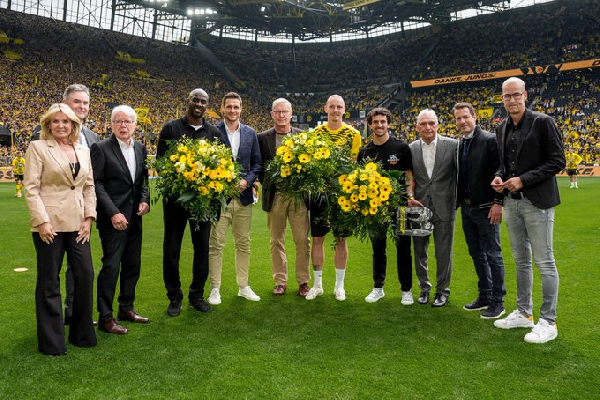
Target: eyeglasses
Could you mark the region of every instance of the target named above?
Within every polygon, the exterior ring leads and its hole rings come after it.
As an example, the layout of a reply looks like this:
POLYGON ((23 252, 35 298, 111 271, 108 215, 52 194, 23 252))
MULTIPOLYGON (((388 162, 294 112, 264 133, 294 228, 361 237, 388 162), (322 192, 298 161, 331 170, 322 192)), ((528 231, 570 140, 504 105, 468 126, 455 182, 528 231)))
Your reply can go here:
POLYGON ((115 125, 120 125, 124 124, 129 126, 134 124, 135 122, 136 121, 126 120, 116 120, 111 122, 115 125))
POLYGON ((518 91, 517 93, 507 94, 502 94, 502 99, 505 100, 509 101, 512 98, 517 101, 521 99, 524 93, 524 92, 519 93, 518 91))
POLYGON ((273 110, 272 112, 276 114, 283 115, 285 115, 291 113, 291 111, 289 110, 273 110))

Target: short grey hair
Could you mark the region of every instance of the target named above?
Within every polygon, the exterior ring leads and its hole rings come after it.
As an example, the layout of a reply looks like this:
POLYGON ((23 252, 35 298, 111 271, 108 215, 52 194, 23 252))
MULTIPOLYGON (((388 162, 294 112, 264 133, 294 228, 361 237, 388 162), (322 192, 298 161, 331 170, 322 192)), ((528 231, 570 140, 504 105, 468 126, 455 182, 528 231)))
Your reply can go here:
POLYGON ((134 123, 135 122, 137 121, 137 114, 135 110, 131 107, 127 105, 120 105, 113 108, 111 114, 111 120, 113 119, 116 113, 121 112, 125 113, 127 116, 133 118, 134 123))
POLYGON ((74 92, 85 92, 90 97, 90 93, 89 88, 82 84, 72 84, 68 86, 67 87, 63 94, 63 100, 66 100, 69 95, 74 92))
POLYGON ((430 109, 424 109, 420 111, 417 117, 417 125, 424 114, 433 114, 436 124, 438 123, 438 119, 436 114, 434 110, 430 109))
POLYGON ((272 110, 274 109, 276 105, 282 103, 290 106, 290 110, 292 110, 292 106, 291 102, 284 98, 279 98, 275 100, 274 100, 272 104, 272 110))

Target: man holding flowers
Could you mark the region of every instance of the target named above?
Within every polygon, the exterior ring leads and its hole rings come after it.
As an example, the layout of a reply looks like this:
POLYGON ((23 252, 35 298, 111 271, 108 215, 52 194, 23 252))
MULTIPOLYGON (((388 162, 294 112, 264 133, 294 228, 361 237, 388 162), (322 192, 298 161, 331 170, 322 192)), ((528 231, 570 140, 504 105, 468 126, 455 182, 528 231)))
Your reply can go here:
POLYGON ((210 239, 209 262, 211 292, 207 302, 214 305, 221 303, 220 289, 223 258, 227 229, 231 224, 236 254, 235 258, 237 283, 239 287, 238 296, 251 301, 259 301, 260 297, 254 293, 248 284, 248 275, 250 263, 250 234, 252 214, 253 197, 252 186, 262 170, 262 164, 257 136, 254 129, 240 122, 240 117, 242 110, 242 100, 239 94, 230 91, 222 99, 221 109, 224 119, 217 126, 221 136, 221 141, 231 149, 234 160, 241 164, 242 169, 239 184, 240 197, 231 199, 218 221, 212 223, 210 239))
MULTIPOLYGON (((203 300, 204 288, 209 272, 209 242, 211 225, 211 221, 197 221, 191 218, 190 212, 177 203, 175 198, 165 198, 163 202, 164 221, 163 262, 163 276, 167 293, 170 303, 167 310, 168 316, 176 316, 180 314, 183 297, 181 286, 179 267, 180 255, 183 236, 186 226, 189 220, 191 237, 194 249, 192 281, 190 285, 188 298, 191 306, 202 312, 210 312, 210 306, 203 300)), ((161 130, 157 147, 157 157, 162 157, 166 154, 171 142, 185 137, 194 138, 203 138, 210 141, 219 140, 220 134, 217 128, 211 125, 203 117, 208 105, 209 95, 202 89, 193 89, 187 97, 187 113, 184 117, 167 122, 161 130)))
MULTIPOLYGON (((374 108, 367 115, 367 122, 373 133, 373 139, 359 151, 358 161, 361 162, 369 159, 381 163, 384 170, 396 170, 404 173, 399 180, 399 185, 404 185, 406 181, 412 180, 412 158, 409 146, 406 142, 390 135, 388 130, 392 115, 390 111, 384 108, 374 108)), ((412 283, 412 269, 411 240, 410 236, 399 235, 396 240, 398 277, 400 282, 402 294, 401 304, 410 305, 414 303, 411 291, 412 283)), ((364 300, 370 303, 376 302, 385 296, 383 288, 385 282, 387 258, 386 251, 387 241, 386 230, 379 236, 371 236, 373 252, 373 272, 374 288, 364 300)), ((408 200, 408 206, 416 205, 410 188, 404 200, 408 200)))
MULTIPOLYGON (((287 197, 278 191, 276 186, 271 184, 268 176, 263 169, 260 179, 263 185, 262 202, 262 209, 268 213, 267 222, 270 232, 270 250, 273 274, 275 285, 273 295, 280 296, 284 294, 287 288, 288 266, 285 250, 285 240, 286 220, 289 222, 296 250, 295 258, 296 278, 299 286, 298 293, 299 297, 305 297, 309 291, 308 284, 310 280, 310 241, 308 236, 310 226, 307 206, 304 201, 291 197, 287 197)), ((271 116, 274 122, 274 127, 264 132, 259 133, 258 136, 263 166, 275 158, 277 149, 282 148, 285 136, 290 133, 298 133, 302 130, 291 126, 292 112, 292 104, 284 98, 277 98, 272 105, 271 116)))
MULTIPOLYGON (((327 122, 314 129, 316 133, 328 139, 334 144, 347 150, 350 157, 356 159, 362 143, 361 136, 357 130, 343 122, 343 118, 345 111, 345 103, 342 97, 338 95, 332 95, 328 99, 324 109, 328 117, 327 122)), ((326 234, 331 230, 330 224, 325 219, 326 201, 311 198, 310 207, 311 234, 313 238, 311 255, 314 271, 314 282, 306 297, 307 300, 312 300, 323 294, 322 281, 322 275, 324 260, 324 243, 326 234)), ((336 270, 336 281, 334 289, 334 295, 337 300, 341 301, 345 300, 344 280, 348 251, 346 240, 347 232, 333 231, 336 241, 334 257, 334 262, 336 270)))

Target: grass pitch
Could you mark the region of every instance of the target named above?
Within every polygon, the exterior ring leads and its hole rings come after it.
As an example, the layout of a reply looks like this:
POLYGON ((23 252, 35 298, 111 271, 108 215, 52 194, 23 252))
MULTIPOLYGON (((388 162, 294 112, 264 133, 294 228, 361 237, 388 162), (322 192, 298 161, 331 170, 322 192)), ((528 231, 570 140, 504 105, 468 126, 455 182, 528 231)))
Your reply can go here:
MULTIPOLYGON (((263 298, 258 304, 236 297, 233 246, 229 237, 224 259, 222 291, 223 303, 205 315, 185 306, 180 317, 170 318, 164 313, 168 304, 162 279, 162 211, 157 204, 144 219, 143 269, 137 289, 136 310, 152 319, 149 325, 126 324, 130 332, 122 337, 98 332, 98 347, 84 350, 69 344, 67 357, 45 357, 37 351, 34 298, 35 279, 35 252, 27 224, 28 216, 24 199, 15 198, 13 184, 0 184, 2 262, 0 276, 0 398, 205 398, 209 399, 318 398, 328 399, 365 398, 445 398, 449 399, 600 398, 600 357, 597 290, 600 285, 600 206, 600 179, 581 178, 578 190, 569 190, 567 178, 560 178, 562 205, 556 208, 555 253, 561 281, 557 320, 559 339, 543 345, 526 344, 522 339, 527 330, 500 330, 474 312, 465 312, 461 306, 477 297, 476 277, 458 219, 455 232, 454 266, 449 305, 440 309, 418 305, 402 307, 393 251, 389 255, 385 299, 370 305, 363 300, 372 288, 370 244, 351 239, 346 282, 347 301, 337 303, 332 294, 335 277, 329 245, 324 273, 325 295, 310 302, 295 295, 293 242, 288 235, 288 253, 291 265, 289 291, 284 297, 273 297, 266 214, 258 207, 254 207, 250 285, 263 298), (30 268, 27 272, 13 272, 18 267, 30 268)), ((504 226, 502 240, 504 249, 507 291, 505 306, 508 312, 515 308, 515 268, 504 226)), ((182 252, 181 270, 183 286, 189 285, 191 272, 191 244, 187 233, 182 252)), ((101 266, 100 242, 95 229, 92 244, 96 274, 101 266)), ((540 277, 534 272, 534 317, 540 305, 540 277)), ((415 276, 414 295, 419 295, 415 276)))

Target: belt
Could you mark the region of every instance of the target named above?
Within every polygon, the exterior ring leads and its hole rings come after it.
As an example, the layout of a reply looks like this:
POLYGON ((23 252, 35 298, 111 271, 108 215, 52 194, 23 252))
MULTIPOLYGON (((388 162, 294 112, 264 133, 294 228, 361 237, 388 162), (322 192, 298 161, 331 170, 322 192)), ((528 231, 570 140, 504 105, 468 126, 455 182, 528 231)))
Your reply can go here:
POLYGON ((514 193, 510 192, 506 195, 509 197, 513 199, 518 200, 524 199, 526 198, 523 192, 516 192, 514 193))

